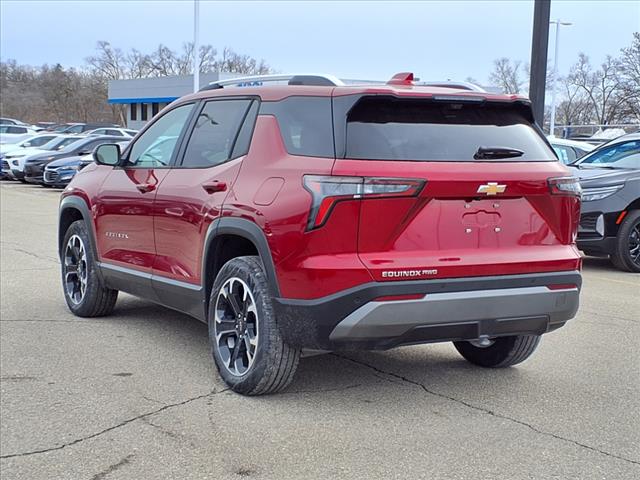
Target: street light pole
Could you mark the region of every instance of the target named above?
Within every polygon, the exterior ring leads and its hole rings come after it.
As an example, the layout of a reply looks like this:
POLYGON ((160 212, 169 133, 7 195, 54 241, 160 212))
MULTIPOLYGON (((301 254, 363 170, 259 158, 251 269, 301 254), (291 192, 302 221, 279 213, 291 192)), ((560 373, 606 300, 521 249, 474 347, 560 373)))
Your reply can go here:
POLYGON ((556 101, 557 79, 558 65, 559 43, 559 38, 560 26, 568 26, 573 24, 569 22, 563 22, 559 19, 549 22, 556 25, 554 64, 553 72, 552 95, 551 103, 550 122, 550 135, 554 135, 555 124, 556 108, 556 101))
POLYGON ((194 85, 193 83, 194 92, 199 92, 199 76, 200 72, 199 57, 199 0, 194 0, 194 29, 193 64, 194 65, 193 69, 194 85))

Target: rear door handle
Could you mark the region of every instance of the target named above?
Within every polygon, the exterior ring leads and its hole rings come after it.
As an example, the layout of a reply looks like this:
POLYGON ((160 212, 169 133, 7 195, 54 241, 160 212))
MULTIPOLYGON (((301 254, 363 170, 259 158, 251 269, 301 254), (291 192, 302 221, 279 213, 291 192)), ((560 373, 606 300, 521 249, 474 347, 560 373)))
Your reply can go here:
POLYGON ((203 184, 202 183, 202 188, 209 194, 214 194, 212 193, 224 191, 228 188, 225 182, 215 180, 213 181, 207 182, 203 184))
POLYGON ((147 193, 152 191, 156 189, 155 185, 147 183, 142 183, 144 184, 137 184, 136 187, 141 193, 147 193))

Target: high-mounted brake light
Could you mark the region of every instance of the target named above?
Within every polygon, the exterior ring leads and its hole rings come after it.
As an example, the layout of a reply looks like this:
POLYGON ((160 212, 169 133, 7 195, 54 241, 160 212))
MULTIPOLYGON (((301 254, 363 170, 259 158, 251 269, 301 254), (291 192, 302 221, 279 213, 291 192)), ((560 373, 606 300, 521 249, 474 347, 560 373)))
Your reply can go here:
POLYGON ((411 72, 402 72, 394 75, 387 83, 389 85, 413 85, 414 79, 414 74, 411 72))
POLYGON ((322 226, 328 218, 336 203, 347 200, 360 199, 396 197, 405 197, 418 196, 426 181, 418 179, 367 177, 349 176, 331 176, 305 175, 303 181, 305 189, 311 193, 312 203, 306 230, 311 230, 322 226))
POLYGON ((582 193, 582 189, 580 184, 578 178, 570 176, 566 177, 560 177, 552 178, 548 179, 549 187, 552 194, 563 195, 575 196, 580 197, 582 193))

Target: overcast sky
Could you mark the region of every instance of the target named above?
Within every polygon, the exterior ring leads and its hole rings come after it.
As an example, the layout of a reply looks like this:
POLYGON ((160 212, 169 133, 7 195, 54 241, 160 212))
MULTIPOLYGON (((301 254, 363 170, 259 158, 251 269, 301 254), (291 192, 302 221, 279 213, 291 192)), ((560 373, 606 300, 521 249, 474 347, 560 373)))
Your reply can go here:
MULTIPOLYGON (((533 8, 533 0, 505 1, 442 1, 274 2, 229 2, 200 0, 201 43, 209 43, 219 49, 228 46, 239 52, 263 59, 279 72, 314 72, 331 73, 343 78, 361 78, 384 79, 399 71, 413 71, 422 79, 464 79, 471 76, 485 83, 494 59, 502 56, 529 62, 533 8)), ((99 1, 70 1, 0 0, 0 56, 2 60, 13 59, 25 64, 61 63, 66 66, 82 66, 85 57, 92 55, 97 40, 106 40, 125 50, 134 47, 142 51, 151 51, 161 42, 175 49, 193 37, 193 0, 99 1)), ((560 72, 566 73, 580 51, 588 54, 593 62, 601 62, 607 54, 616 55, 622 47, 630 45, 633 31, 640 31, 640 1, 553 0, 551 16, 575 24, 561 29, 560 72)), ((553 58, 553 30, 548 58, 553 58)))

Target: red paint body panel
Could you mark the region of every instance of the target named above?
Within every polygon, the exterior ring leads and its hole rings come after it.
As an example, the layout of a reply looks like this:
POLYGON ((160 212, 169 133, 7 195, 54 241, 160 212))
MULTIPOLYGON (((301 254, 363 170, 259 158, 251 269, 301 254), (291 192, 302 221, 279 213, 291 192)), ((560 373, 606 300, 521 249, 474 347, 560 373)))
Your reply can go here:
POLYGON ((197 285, 201 283, 203 249, 206 232, 211 222, 220 217, 224 200, 232 187, 243 159, 239 158, 211 168, 186 169, 179 168, 171 169, 158 190, 153 210, 154 216, 155 241, 157 256, 153 265, 153 272, 161 276, 197 285), (208 194, 202 186, 203 184, 215 180, 226 184, 226 189, 208 194))
POLYGON ((338 160, 333 170, 333 175, 351 175, 381 177, 397 176, 402 171, 402 177, 424 179, 428 183, 417 198, 360 199, 361 205, 358 251, 361 258, 376 281, 407 279, 399 277, 383 277, 381 273, 399 270, 423 270, 429 272, 412 278, 441 278, 540 272, 579 268, 580 256, 573 244, 572 236, 576 229, 579 215, 579 200, 575 197, 549 194, 548 179, 568 175, 565 167, 555 162, 506 162, 494 163, 470 162, 386 162, 355 160, 338 160), (489 197, 477 194, 478 186, 494 181, 507 187, 504 193, 489 197))
POLYGON ((122 265, 147 273, 151 271, 156 253, 153 231, 154 225, 153 216, 154 202, 158 187, 169 171, 168 169, 149 169, 145 168, 129 169, 114 168, 106 177, 93 204, 95 219, 97 246, 103 261, 122 265), (153 185, 153 189, 145 193, 138 190, 138 186, 145 184, 153 185))
POLYGON ((305 231, 311 200, 308 192, 302 188, 302 175, 307 174, 329 175, 333 166, 334 159, 294 156, 288 154, 283 144, 277 120, 271 116, 259 116, 255 127, 252 145, 248 154, 243 160, 241 170, 231 195, 225 201, 223 216, 246 218, 256 223, 265 233, 275 265, 281 296, 289 298, 318 298, 373 280, 357 255, 357 235, 359 206, 357 202, 338 205, 332 213, 330 222, 321 229, 310 232, 305 231), (268 205, 260 205, 254 202, 255 194, 265 182, 265 171, 270 176, 282 178, 284 181, 275 199, 268 205))

